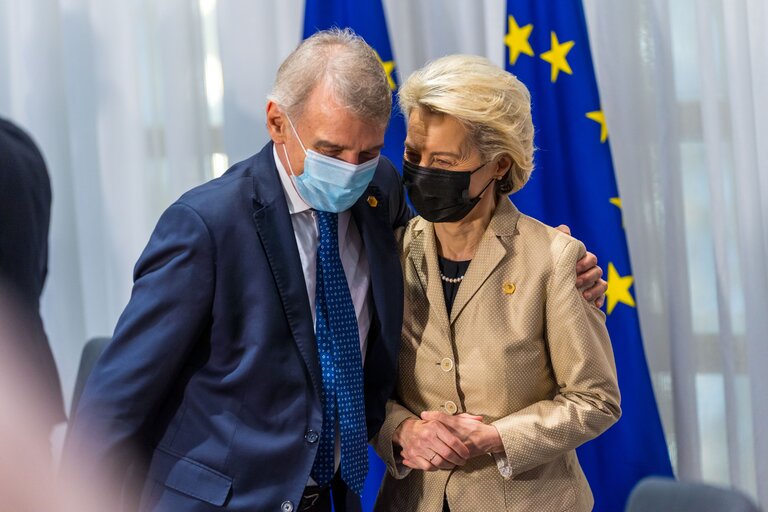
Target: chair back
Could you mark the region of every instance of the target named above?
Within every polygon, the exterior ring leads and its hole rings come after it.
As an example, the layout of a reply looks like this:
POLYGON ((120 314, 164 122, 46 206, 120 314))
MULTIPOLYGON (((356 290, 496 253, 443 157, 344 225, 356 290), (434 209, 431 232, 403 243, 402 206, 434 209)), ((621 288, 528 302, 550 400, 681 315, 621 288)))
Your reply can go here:
POLYGON ((758 508, 745 495, 738 491, 700 483, 681 482, 667 478, 649 477, 640 481, 632 492, 628 501, 626 512, 759 512, 758 508))
POLYGON ((111 337, 96 337, 87 342, 82 351, 74 390, 70 410, 70 422, 71 422, 77 409, 78 403, 87 379, 91 372, 98 358, 106 347, 111 342, 111 337))

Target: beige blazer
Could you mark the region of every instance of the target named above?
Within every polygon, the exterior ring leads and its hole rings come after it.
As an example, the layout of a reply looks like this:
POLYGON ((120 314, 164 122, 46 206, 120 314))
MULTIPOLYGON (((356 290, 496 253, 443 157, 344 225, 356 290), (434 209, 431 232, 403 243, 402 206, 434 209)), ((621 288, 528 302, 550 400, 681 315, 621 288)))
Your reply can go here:
POLYGON ((450 318, 447 314, 439 272, 433 224, 417 217, 410 222, 403 235, 401 257, 405 286, 405 310, 396 399, 388 403, 386 420, 373 445, 388 467, 375 510, 441 512, 445 494, 452 512, 499 511, 588 511, 593 507, 593 498, 574 449, 603 432, 620 418, 620 398, 613 355, 603 312, 585 300, 575 286, 575 265, 586 249, 580 242, 519 212, 510 201, 501 199, 456 295, 450 318), (426 410, 482 415, 500 431, 505 453, 479 457, 452 471, 410 471, 400 463, 399 450, 393 450, 392 436, 399 423, 426 410))

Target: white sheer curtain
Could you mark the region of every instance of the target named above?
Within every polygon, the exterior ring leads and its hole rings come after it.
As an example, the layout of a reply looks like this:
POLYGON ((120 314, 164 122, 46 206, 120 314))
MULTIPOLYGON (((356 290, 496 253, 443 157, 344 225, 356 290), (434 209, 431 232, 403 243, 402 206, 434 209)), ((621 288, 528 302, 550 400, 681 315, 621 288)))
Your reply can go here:
POLYGON ((765 262, 768 255, 768 121, 768 58, 765 51, 764 28, 768 22, 768 8, 760 0, 650 0, 608 3, 591 0, 586 3, 602 98, 609 126, 629 242, 645 344, 672 454, 680 478, 725 483, 747 491, 768 505, 768 400, 768 380, 764 369, 768 356, 765 334, 768 330, 768 276, 765 262))
POLYGON ((143 1, 63 0, 0 0, 0 115, 14 119, 32 133, 47 158, 54 196, 50 248, 50 273, 42 303, 43 315, 67 396, 73 388, 80 350, 87 337, 109 334, 130 293, 132 268, 160 212, 180 193, 212 176, 209 148, 212 144, 204 78, 203 35, 198 4, 183 0, 143 1))
MULTIPOLYGON (((585 1, 599 83, 609 127, 635 275, 636 290, 647 354, 673 460, 680 478, 734 485, 768 503, 768 435, 762 420, 768 416, 767 346, 761 334, 768 331, 768 277, 764 263, 768 252, 768 99, 768 67, 762 27, 768 26, 768 8, 759 0, 638 0, 634 2, 585 1)), ((15 119, 33 134, 47 157, 54 189, 50 276, 43 300, 44 316, 67 396, 72 390, 81 346, 90 336, 110 334, 130 292, 132 267, 161 211, 185 190, 216 175, 230 163, 251 155, 265 142, 264 100, 279 64, 301 38, 304 0, 0 0, 0 115, 15 119)), ((401 78, 434 57, 457 52, 482 54, 504 65, 505 0, 464 1, 460 0, 384 0, 396 62, 401 78)))

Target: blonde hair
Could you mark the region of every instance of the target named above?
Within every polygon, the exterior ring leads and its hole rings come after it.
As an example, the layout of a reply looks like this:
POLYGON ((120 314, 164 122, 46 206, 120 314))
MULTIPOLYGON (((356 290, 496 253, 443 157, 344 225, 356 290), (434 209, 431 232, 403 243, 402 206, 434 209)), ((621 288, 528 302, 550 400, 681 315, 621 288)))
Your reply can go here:
POLYGON ((409 76, 399 91, 399 105, 406 117, 417 107, 452 116, 461 122, 467 129, 472 142, 486 162, 507 153, 513 161, 510 171, 496 185, 497 194, 508 194, 520 190, 528 180, 533 169, 534 131, 531 114, 531 101, 528 89, 513 75, 501 69, 486 58, 469 55, 451 55, 432 61, 409 76))
POLYGON ((301 116, 307 100, 315 87, 323 83, 330 85, 335 98, 352 113, 363 119, 387 126, 391 112, 392 96, 384 70, 374 50, 358 35, 350 29, 333 28, 318 32, 303 41, 285 60, 278 69, 274 85, 267 99, 275 102, 297 119, 301 116))

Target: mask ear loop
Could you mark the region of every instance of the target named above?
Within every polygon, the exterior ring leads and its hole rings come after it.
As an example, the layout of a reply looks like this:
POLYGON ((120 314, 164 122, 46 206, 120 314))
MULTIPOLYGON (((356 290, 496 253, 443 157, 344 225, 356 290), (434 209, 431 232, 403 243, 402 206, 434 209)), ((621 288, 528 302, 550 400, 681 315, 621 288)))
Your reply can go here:
POLYGON ((305 154, 306 156, 307 152, 307 151, 300 138, 291 119, 285 111, 283 111, 283 112, 291 127, 301 147, 305 154))
MULTIPOLYGON (((288 121, 296 138, 305 154, 307 156, 307 152, 297 132, 293 123, 285 110, 281 108, 283 114, 288 121)), ((289 168, 290 174, 294 177, 298 177, 293 171, 291 162, 287 152, 286 144, 282 143, 283 148, 283 152, 289 168)))
MULTIPOLYGON (((493 176, 491 179, 485 186, 478 195, 473 198, 472 199, 472 200, 477 199, 478 201, 483 198, 482 197, 483 194, 487 189, 490 185, 492 183, 497 180, 493 176)), ((475 169, 470 172, 470 175, 473 174, 481 169, 489 163, 491 161, 487 161, 475 169)))
POLYGON ((283 150, 283 151, 286 161, 288 164, 290 174, 294 177, 297 177, 292 168, 292 163, 291 165, 290 159, 288 155, 285 143, 282 144, 283 150))
POLYGON ((491 184, 492 183, 496 181, 496 179, 495 178, 491 178, 489 181, 481 191, 476 197, 478 200, 482 199, 482 197, 484 193, 491 184))
POLYGON ((471 171, 470 170, 470 175, 473 174, 481 169, 491 161, 486 161, 486 162, 482 164, 475 169, 471 171))
MULTIPOLYGON (((294 180, 301 178, 294 173, 290 159, 287 152, 286 144, 282 142, 283 151, 285 159, 288 164, 290 174, 293 179, 291 179, 291 184, 301 200, 308 206, 312 207, 304 198, 299 191, 295 184, 294 180)), ((306 156, 307 152, 289 116, 283 110, 283 113, 288 121, 302 149, 306 156)))

